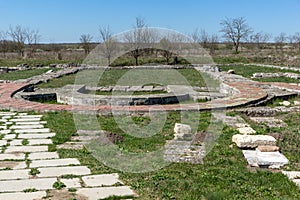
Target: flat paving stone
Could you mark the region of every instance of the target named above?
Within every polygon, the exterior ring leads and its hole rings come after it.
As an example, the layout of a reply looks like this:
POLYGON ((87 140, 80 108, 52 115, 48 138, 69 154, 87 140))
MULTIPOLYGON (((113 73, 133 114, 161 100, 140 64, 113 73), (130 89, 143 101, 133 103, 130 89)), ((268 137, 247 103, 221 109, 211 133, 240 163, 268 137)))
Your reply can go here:
POLYGON ((8 134, 4 136, 4 139, 8 140, 15 139, 16 138, 16 134, 8 134))
POLYGON ((34 200, 41 199, 47 195, 46 191, 36 191, 38 192, 23 193, 25 192, 8 193, 1 193, 0 195, 0 199, 3 200, 34 200))
POLYGON ((63 159, 40 160, 35 160, 30 163, 30 168, 47 167, 61 166, 76 165, 80 165, 80 162, 75 158, 65 158, 63 159))
POLYGON ((80 195, 85 196, 89 199, 87 200, 95 200, 107 198, 111 196, 121 196, 119 197, 126 196, 135 196, 136 194, 127 186, 122 186, 118 187, 108 187, 90 188, 86 188, 78 189, 76 193, 76 194, 80 195))
POLYGON ((13 118, 15 119, 11 119, 8 121, 15 122, 23 122, 36 121, 40 121, 40 118, 13 118))
POLYGON ((41 134, 35 133, 36 134, 31 134, 27 133, 29 134, 19 134, 18 137, 20 139, 41 139, 50 138, 55 136, 55 133, 45 133, 41 134))
POLYGON ((25 154, 21 153, 16 153, 18 154, 0 154, 0 161, 5 160, 24 160, 25 158, 25 154))
POLYGON ((43 152, 48 151, 48 146, 8 146, 6 150, 5 149, 5 153, 9 153, 24 152, 43 152))
POLYGON ((80 188, 81 186, 80 180, 79 178, 65 179, 61 178, 60 181, 66 185, 66 188, 80 188))
POLYGON ((9 128, 12 129, 35 129, 44 128, 44 126, 40 124, 35 124, 37 125, 13 125, 9 128))
POLYGON ((33 121, 29 122, 25 121, 26 122, 15 122, 16 125, 34 125, 45 124, 48 122, 44 121, 33 121))
MULTIPOLYGON (((47 144, 51 144, 53 143, 51 139, 29 139, 28 141, 28 145, 40 145, 47 144)), ((12 146, 20 146, 22 145, 22 141, 24 140, 18 139, 11 141, 10 144, 12 146)))
POLYGON ((38 168, 38 169, 40 172, 41 173, 36 176, 40 177, 58 177, 58 176, 70 174, 75 175, 88 175, 91 173, 90 169, 85 166, 69 166, 65 167, 56 167, 38 168))
POLYGON ((38 160, 53 159, 58 159, 59 157, 58 153, 56 152, 38 152, 36 153, 31 153, 28 155, 28 159, 33 160, 38 160))
POLYGON ((20 162, 14 161, 1 161, 0 164, 0 169, 25 169, 27 166, 25 162, 24 161, 20 162))
POLYGON ((7 180, 24 179, 29 179, 30 177, 29 172, 31 171, 28 169, 23 169, 21 170, 8 170, 0 171, 0 180, 7 180))
POLYGON ((244 157, 246 158, 250 166, 269 166, 269 168, 279 168, 289 163, 288 159, 282 154, 279 152, 261 152, 257 150, 243 150, 244 157))
POLYGON ((1 124, 0 129, 7 129, 7 126, 6 125, 2 125, 1 124))
POLYGON ((0 116, 11 116, 16 115, 16 113, 8 112, 0 112, 0 116))
POLYGON ((84 182, 87 187, 96 187, 107 186, 111 186, 117 183, 122 183, 119 181, 119 177, 118 174, 114 173, 115 174, 106 174, 96 175, 86 176, 82 177, 83 182, 84 182))
POLYGON ((25 129, 15 130, 16 133, 49 133, 50 131, 50 129, 48 128, 43 128, 39 129, 25 129))
POLYGON ((300 171, 282 171, 282 173, 288 177, 290 179, 300 179, 300 171))
POLYGON ((0 134, 7 134, 11 133, 11 130, 0 130, 0 134))
POLYGON ((294 179, 293 181, 299 188, 300 186, 300 179, 294 179))
POLYGON ((16 118, 40 118, 44 115, 30 115, 26 114, 28 115, 19 115, 13 116, 16 118))
POLYGON ((4 146, 7 145, 7 141, 5 140, 0 140, 0 146, 4 146))
POLYGON ((37 178, 35 179, 16 180, 14 180, 0 181, 0 192, 18 192, 22 191, 26 189, 34 188, 38 190, 44 190, 51 189, 53 188, 53 184, 58 180, 55 178, 37 178))

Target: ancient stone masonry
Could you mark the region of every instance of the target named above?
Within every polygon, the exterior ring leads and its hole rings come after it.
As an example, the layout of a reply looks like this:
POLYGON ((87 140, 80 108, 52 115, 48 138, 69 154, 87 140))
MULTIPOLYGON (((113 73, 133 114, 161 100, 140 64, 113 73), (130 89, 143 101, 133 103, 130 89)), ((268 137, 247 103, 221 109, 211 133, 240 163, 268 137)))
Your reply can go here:
MULTIPOLYGON (((51 191, 55 191, 55 183, 60 182, 66 189, 74 188, 73 197, 79 196, 84 199, 93 200, 107 198, 110 196, 137 196, 129 187, 124 185, 116 173, 110 174, 96 174, 91 175, 91 170, 86 166, 81 165, 78 159, 74 158, 60 158, 57 152, 48 152, 48 145, 52 143, 51 137, 56 136, 48 128, 44 128, 46 122, 41 120, 42 115, 30 115, 26 113, 6 112, 0 112, 0 133, 1 137, 0 144, 2 148, 0 155, 0 200, 16 200, 21 199, 32 200, 41 199, 47 196, 51 191), (74 177, 69 179, 65 178, 67 175, 74 177)), ((55 196, 51 198, 55 199, 55 196)))

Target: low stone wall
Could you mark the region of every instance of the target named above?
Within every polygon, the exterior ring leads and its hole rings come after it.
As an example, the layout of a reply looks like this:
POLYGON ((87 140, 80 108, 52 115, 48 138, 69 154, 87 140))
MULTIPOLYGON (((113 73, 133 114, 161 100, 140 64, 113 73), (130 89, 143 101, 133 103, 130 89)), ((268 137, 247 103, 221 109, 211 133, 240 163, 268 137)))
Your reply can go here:
POLYGON ((283 77, 295 79, 300 79, 300 74, 292 73, 254 73, 252 77, 253 78, 274 78, 283 77))

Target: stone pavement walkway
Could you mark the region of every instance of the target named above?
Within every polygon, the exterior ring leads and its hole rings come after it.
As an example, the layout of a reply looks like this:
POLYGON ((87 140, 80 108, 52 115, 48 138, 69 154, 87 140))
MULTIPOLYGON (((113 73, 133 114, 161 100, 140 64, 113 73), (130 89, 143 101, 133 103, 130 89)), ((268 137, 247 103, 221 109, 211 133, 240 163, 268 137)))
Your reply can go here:
MULTIPOLYGON (((92 175, 90 169, 86 166, 82 166, 77 158, 67 158, 61 159, 57 152, 49 152, 47 144, 52 144, 51 137, 56 135, 47 128, 43 128, 46 122, 41 120, 42 115, 31 115, 26 113, 6 112, 0 112, 0 144, 1 148, 0 157, 0 200, 26 200, 41 199, 47 196, 49 191, 55 190, 55 184, 63 183, 67 189, 73 188, 73 194, 82 197, 79 199, 85 199, 94 200, 106 198, 113 195, 118 196, 135 196, 136 194, 131 190, 129 186, 124 186, 120 180, 118 174, 104 174, 92 175)), ((51 199, 61 199, 52 197, 51 199)))

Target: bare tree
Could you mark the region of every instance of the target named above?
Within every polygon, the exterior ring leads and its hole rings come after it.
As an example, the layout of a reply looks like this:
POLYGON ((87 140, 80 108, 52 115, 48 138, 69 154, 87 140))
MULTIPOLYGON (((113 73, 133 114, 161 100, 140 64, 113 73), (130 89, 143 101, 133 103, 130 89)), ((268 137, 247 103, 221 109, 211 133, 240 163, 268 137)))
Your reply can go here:
POLYGON ((209 45, 210 53, 212 54, 214 53, 218 43, 219 37, 217 34, 211 34, 209 38, 209 45))
POLYGON ((283 50, 283 47, 287 40, 287 38, 286 33, 282 32, 276 37, 275 36, 275 41, 278 46, 279 44, 280 49, 283 50))
POLYGON ((85 52, 85 54, 88 54, 90 51, 92 38, 94 38, 89 34, 82 34, 80 37, 80 41, 85 52))
POLYGON ((125 37, 126 43, 127 41, 130 46, 130 53, 133 58, 134 56, 135 61, 135 65, 139 65, 138 59, 141 54, 141 49, 143 49, 144 44, 148 42, 149 37, 147 29, 147 26, 143 17, 136 17, 136 23, 133 31, 129 31, 126 35, 125 33, 125 37))
POLYGON ((5 56, 6 52, 8 52, 9 48, 9 41, 7 39, 7 33, 2 31, 0 31, 0 49, 4 56, 5 56))
POLYGON ((271 37, 271 35, 263 32, 259 32, 252 34, 250 37, 251 42, 255 43, 258 49, 262 48, 261 47, 261 44, 264 43, 268 42, 271 37))
POLYGON ((199 32, 198 28, 196 29, 195 29, 191 36, 194 41, 199 43, 204 47, 202 48, 207 48, 209 40, 209 36, 210 37, 208 33, 203 29, 202 28, 199 32))
POLYGON ((298 47, 299 53, 300 51, 300 32, 298 32, 293 35, 293 39, 294 43, 296 43, 298 47))
POLYGON ((15 27, 10 26, 8 32, 7 32, 8 34, 16 44, 16 49, 19 53, 21 57, 22 56, 24 55, 24 50, 26 38, 26 30, 22 26, 18 25, 15 27))
POLYGON ((115 53, 117 49, 117 44, 116 40, 112 37, 113 35, 113 34, 109 26, 103 27, 105 26, 99 28, 99 29, 102 45, 102 49, 105 57, 106 57, 108 61, 108 65, 112 64, 111 63, 111 59, 115 53))
POLYGON ((40 33, 39 35, 39 30, 32 30, 28 28, 26 28, 25 30, 24 28, 25 34, 26 43, 28 44, 28 45, 30 49, 30 53, 32 53, 36 50, 37 46, 37 44, 39 41, 41 37, 40 33))
POLYGON ((223 37, 233 42, 233 45, 236 53, 238 53, 239 48, 240 44, 242 41, 247 39, 249 35, 252 31, 251 29, 246 22, 246 19, 242 17, 238 17, 240 18, 236 18, 230 19, 232 18, 227 18, 221 21, 220 25, 222 26, 222 29, 219 31, 223 33, 223 37))

